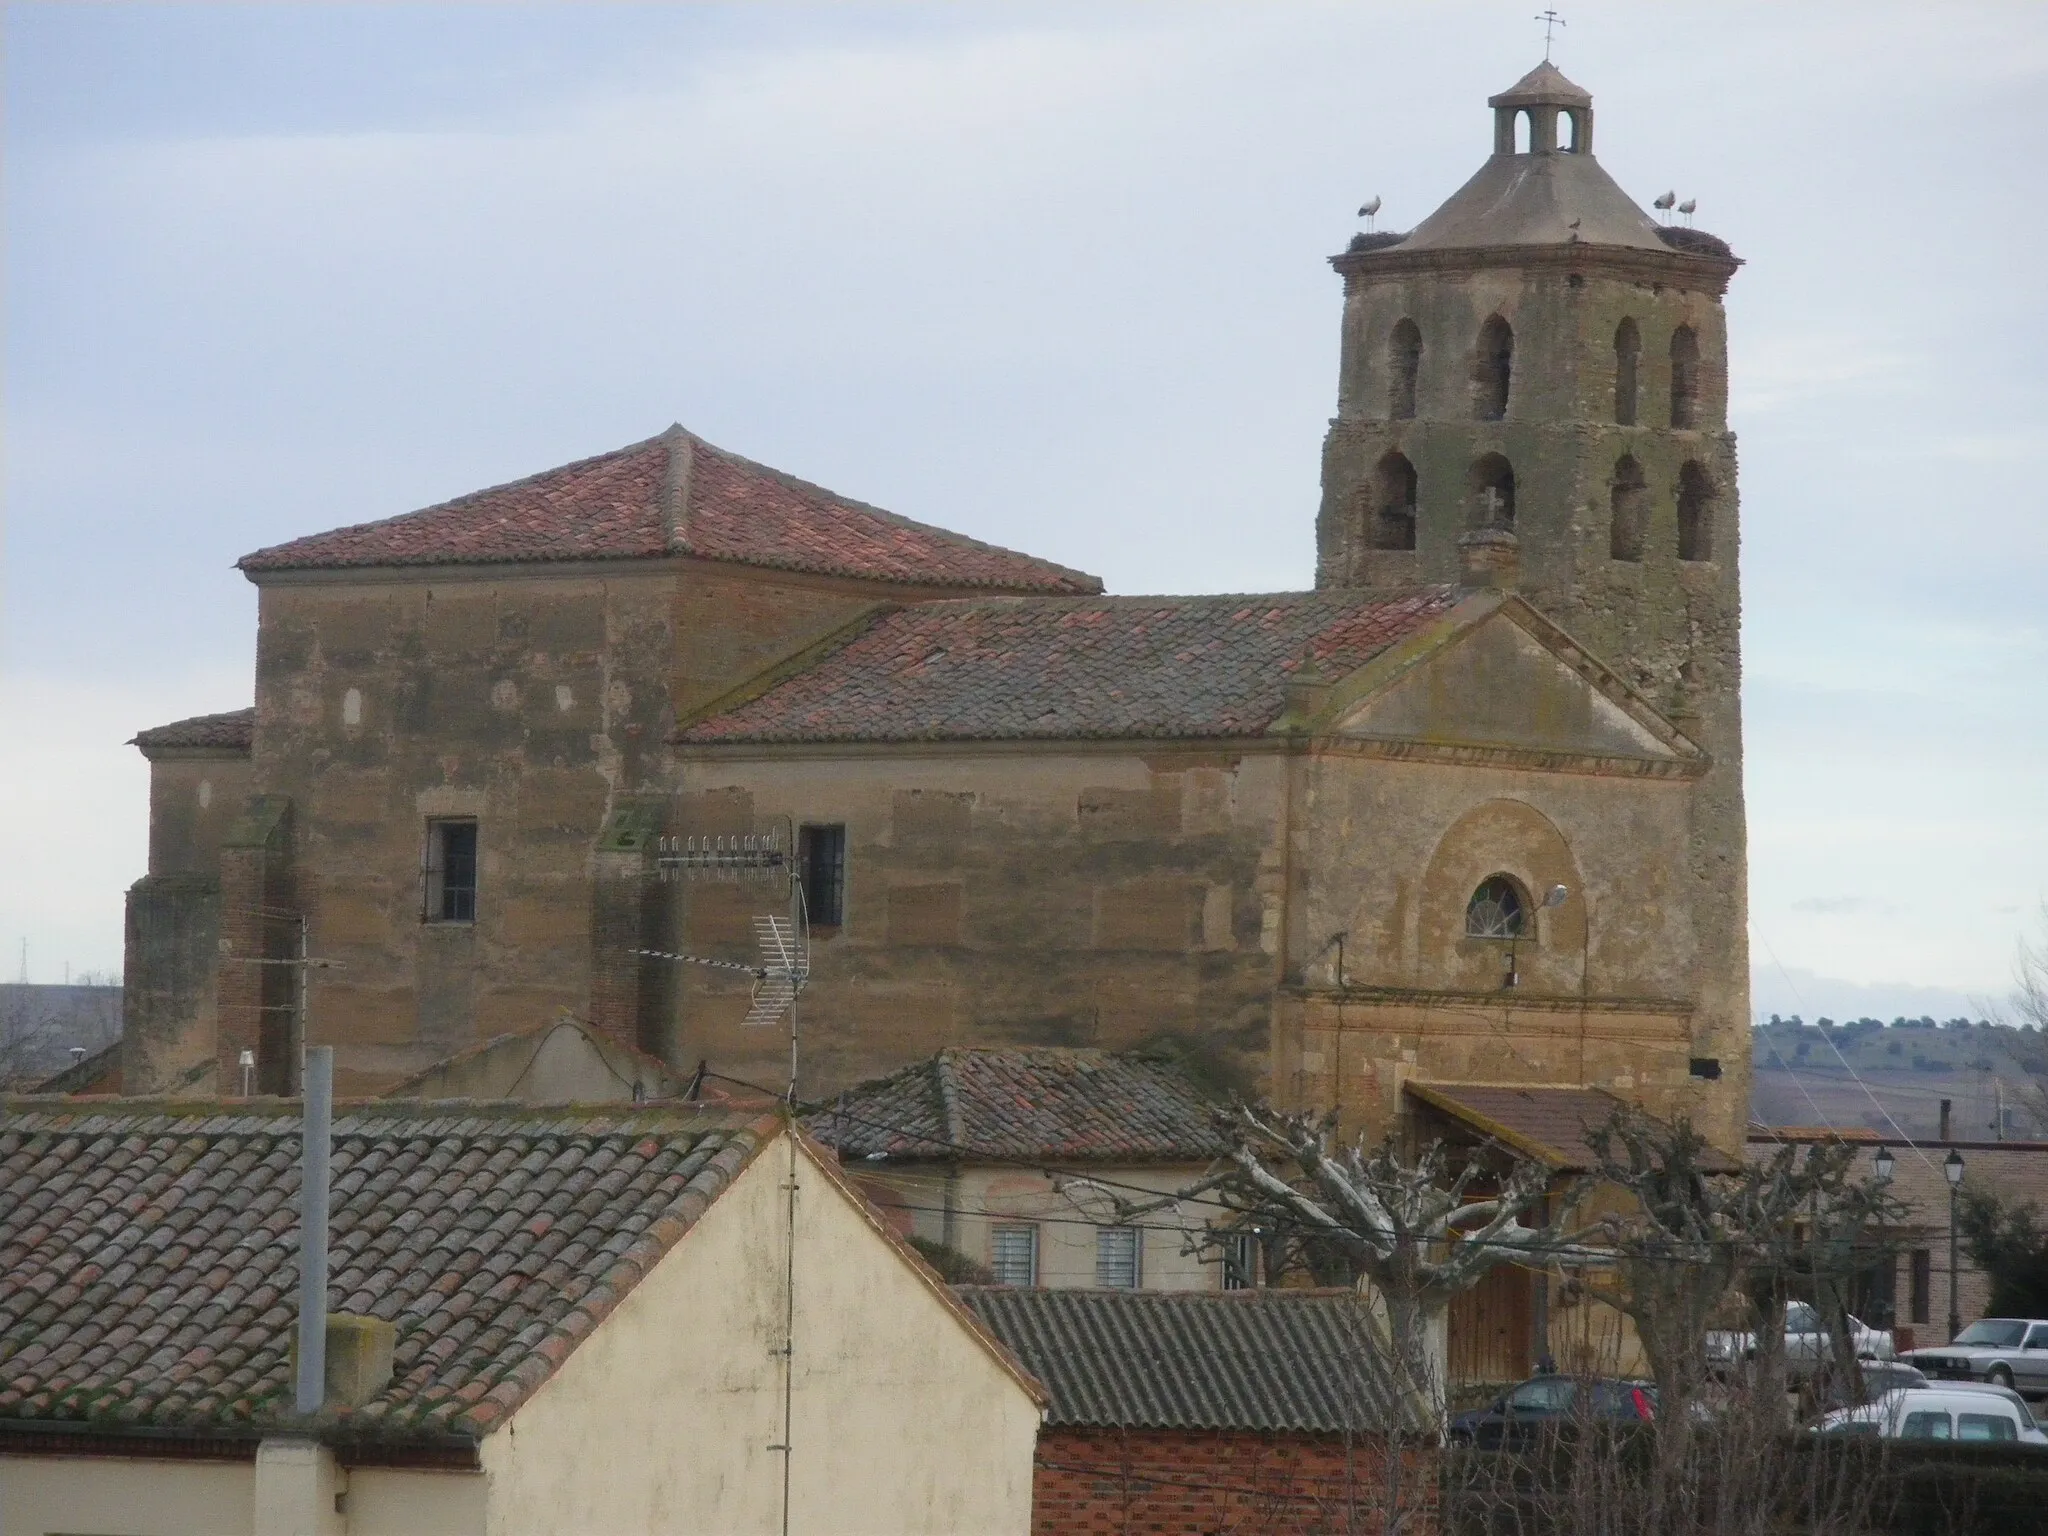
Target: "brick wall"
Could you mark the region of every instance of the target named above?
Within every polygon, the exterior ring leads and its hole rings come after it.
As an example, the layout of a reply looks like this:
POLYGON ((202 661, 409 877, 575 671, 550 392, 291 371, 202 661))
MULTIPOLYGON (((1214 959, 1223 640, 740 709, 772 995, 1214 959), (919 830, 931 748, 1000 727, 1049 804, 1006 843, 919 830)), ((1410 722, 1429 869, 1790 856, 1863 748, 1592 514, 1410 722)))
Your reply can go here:
POLYGON ((1045 1429, 1038 1440, 1033 1497, 1033 1536, 1222 1536, 1337 1536, 1380 1536, 1390 1507, 1399 1507, 1403 1536, 1425 1536, 1436 1529, 1436 1476, 1433 1451, 1418 1447, 1394 1453, 1380 1437, 1338 1438, 1275 1432, 1045 1429))

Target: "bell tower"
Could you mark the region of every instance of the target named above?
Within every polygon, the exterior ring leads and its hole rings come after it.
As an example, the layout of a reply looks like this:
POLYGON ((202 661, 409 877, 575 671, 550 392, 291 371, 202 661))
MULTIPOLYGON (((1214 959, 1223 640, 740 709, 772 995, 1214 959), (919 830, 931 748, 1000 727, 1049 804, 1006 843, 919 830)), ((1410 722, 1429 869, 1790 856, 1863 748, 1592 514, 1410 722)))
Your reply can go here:
POLYGON ((1747 1024, 1745 823, 1742 805, 1736 452, 1726 424, 1727 346, 1723 294, 1739 263, 1725 242, 1698 229, 1660 224, 1627 196, 1596 160, 1593 98, 1546 61, 1489 102, 1491 153, 1468 181, 1407 234, 1361 234, 1333 262, 1345 285, 1337 413, 1326 436, 1318 530, 1317 586, 1392 590, 1461 580, 1461 540, 1511 549, 1490 578, 1465 573, 1466 584, 1517 582, 1523 595, 1600 657, 1711 755, 1712 766, 1695 787, 1690 907, 1699 941, 1700 1015, 1714 1040, 1695 1040, 1699 1057, 1746 1053, 1735 1026, 1747 1024))

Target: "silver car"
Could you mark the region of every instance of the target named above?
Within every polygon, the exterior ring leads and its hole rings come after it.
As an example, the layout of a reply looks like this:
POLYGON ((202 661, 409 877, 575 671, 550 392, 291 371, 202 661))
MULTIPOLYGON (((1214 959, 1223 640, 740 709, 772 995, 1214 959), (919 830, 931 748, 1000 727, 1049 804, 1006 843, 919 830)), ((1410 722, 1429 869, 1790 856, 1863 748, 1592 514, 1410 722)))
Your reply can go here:
POLYGON ((1902 1357, 1933 1380, 1984 1381, 2038 1395, 2048 1395, 2048 1320, 1994 1318, 1980 1320, 1963 1329, 1949 1344, 1912 1350, 1902 1357))
MULTIPOLYGON (((1832 1343, 1820 1311, 1806 1301, 1792 1301, 1785 1306, 1784 1355, 1787 1368, 1794 1375, 1807 1375, 1831 1358, 1832 1343)), ((1706 1355, 1710 1364, 1724 1369, 1756 1356, 1756 1336, 1748 1332, 1718 1331, 1706 1335, 1706 1355)), ((1850 1314, 1847 1318, 1854 1354, 1861 1360, 1888 1360, 1896 1357, 1891 1331, 1872 1329, 1850 1314)))

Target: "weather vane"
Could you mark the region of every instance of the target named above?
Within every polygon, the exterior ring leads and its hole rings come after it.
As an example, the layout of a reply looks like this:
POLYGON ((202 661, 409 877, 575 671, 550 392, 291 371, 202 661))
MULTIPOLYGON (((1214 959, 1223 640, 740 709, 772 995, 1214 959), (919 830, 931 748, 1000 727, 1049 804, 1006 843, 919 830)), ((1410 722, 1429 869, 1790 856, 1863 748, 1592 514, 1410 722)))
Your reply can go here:
POLYGON ((1554 29, 1569 24, 1553 9, 1548 9, 1533 18, 1543 23, 1545 27, 1545 63, 1550 61, 1554 29))

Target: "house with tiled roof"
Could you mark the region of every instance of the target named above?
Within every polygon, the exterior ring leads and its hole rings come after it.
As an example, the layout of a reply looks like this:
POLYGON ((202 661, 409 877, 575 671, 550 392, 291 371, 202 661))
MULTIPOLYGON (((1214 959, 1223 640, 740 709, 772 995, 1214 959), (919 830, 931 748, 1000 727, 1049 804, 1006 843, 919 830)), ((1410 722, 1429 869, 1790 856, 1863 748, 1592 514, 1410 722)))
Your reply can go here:
POLYGON ((813 1135, 837 1151, 846 1170, 882 1215, 933 1257, 1008 1285, 1211 1291, 1249 1287, 1262 1279, 1254 1235, 1201 1201, 1128 1216, 1125 1209, 1194 1185, 1227 1156, 1231 1145, 1217 1122, 1223 1099, 1186 1062, 1168 1054, 1048 1047, 953 1047, 893 1074, 838 1093, 806 1122, 813 1135))
POLYGON ((137 1536, 616 1531, 1027 1532, 1034 1440, 1045 1395, 1033 1377, 855 1195, 834 1162, 772 1115, 671 1105, 540 1109, 507 1104, 343 1104, 331 1127, 325 1398, 301 1413, 293 1380, 301 1225, 302 1120, 294 1104, 26 1099, 0 1103, 0 1529, 124 1532, 137 1536))
MULTIPOLYGON (((687 1078, 705 1071, 777 1092, 790 1079, 792 1014, 760 1029, 761 919, 784 915, 805 930, 799 1076, 818 1099, 958 1047, 1183 1048, 1229 1090, 1336 1110, 1346 1130, 1401 1131, 1422 1110, 1406 1083, 1580 1088, 1696 1120, 1721 1147, 1740 1145, 1749 1067, 1740 686, 1739 520, 1723 294, 1741 264, 1716 236, 1661 227, 1595 159, 1593 98, 1547 65, 1489 100, 1478 172, 1410 231, 1371 231, 1331 258, 1340 373, 1315 512, 1247 506, 1245 540, 1297 540, 1312 589, 1268 594, 1114 595, 1071 567, 918 524, 673 429, 637 443, 400 516, 286 540, 243 557, 259 606, 253 698, 250 717, 189 720, 135 738, 153 768, 151 868, 130 893, 124 1087, 233 1086, 247 1051, 259 1092, 289 1092, 302 1043, 333 1043, 345 1091, 375 1094, 479 1045, 572 1016, 687 1078)), ((1528 1287, 1513 1299, 1535 1341, 1543 1311, 1528 1287)))
POLYGON ((1049 1400, 1036 1454, 1032 1536, 1086 1536, 1125 1529, 1188 1536, 1243 1529, 1289 1536, 1435 1530, 1437 1503, 1436 1455, 1378 1348, 1363 1298, 1353 1291, 1254 1290, 1221 1295, 1073 1290, 1039 1291, 967 1286, 958 1291, 965 1303, 1045 1386, 1049 1400))

